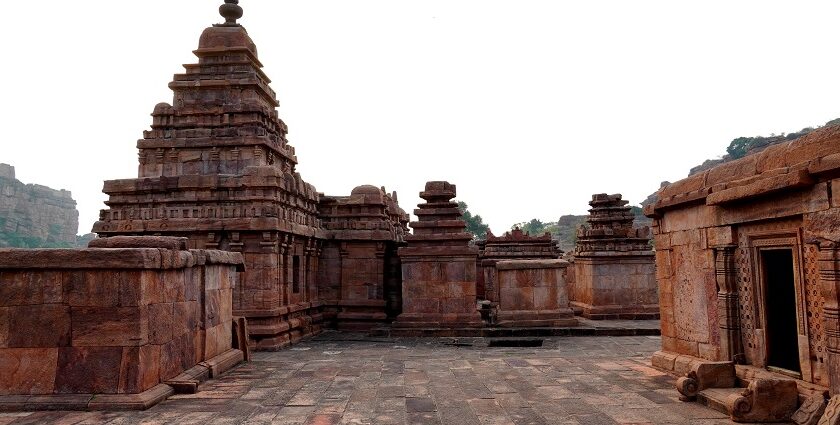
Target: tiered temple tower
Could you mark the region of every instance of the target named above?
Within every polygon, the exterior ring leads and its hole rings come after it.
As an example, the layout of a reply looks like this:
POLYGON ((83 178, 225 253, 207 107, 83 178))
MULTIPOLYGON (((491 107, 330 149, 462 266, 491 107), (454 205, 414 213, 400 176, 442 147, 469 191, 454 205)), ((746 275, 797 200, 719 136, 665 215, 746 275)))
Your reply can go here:
POLYGON ((655 278, 654 253, 649 244, 650 228, 633 228, 634 217, 626 200, 622 200, 622 195, 597 194, 592 196, 590 215, 588 219, 589 227, 580 227, 575 254, 575 281, 571 293, 572 306, 577 309, 586 317, 596 319, 619 318, 637 319, 642 318, 655 318, 659 316, 658 298, 655 278))
POLYGON ((398 249, 402 265, 403 312, 394 324, 394 328, 456 328, 481 327, 482 321, 476 307, 476 268, 478 249, 469 245, 472 235, 466 231, 466 226, 456 203, 450 200, 456 196, 456 186, 444 181, 427 182, 420 196, 427 203, 419 204, 414 214, 418 216, 418 221, 410 223, 415 233, 406 237, 409 246, 398 249))
POLYGON ((186 73, 176 75, 169 86, 174 92, 173 104, 160 103, 154 108, 152 127, 137 144, 139 151, 138 179, 105 181, 104 191, 110 198, 93 230, 101 236, 155 234, 187 237, 191 248, 238 251, 245 255, 246 269, 234 293, 233 314, 248 317, 251 342, 257 348, 269 349, 280 347, 319 330, 322 315, 315 279, 324 232, 317 214, 319 194, 294 171, 297 163, 295 151, 286 138, 287 128, 275 109, 279 104, 259 61, 256 47, 245 29, 235 21, 243 14, 236 0, 226 0, 220 11, 226 22, 206 29, 201 36, 197 51, 198 63, 185 65, 186 73))

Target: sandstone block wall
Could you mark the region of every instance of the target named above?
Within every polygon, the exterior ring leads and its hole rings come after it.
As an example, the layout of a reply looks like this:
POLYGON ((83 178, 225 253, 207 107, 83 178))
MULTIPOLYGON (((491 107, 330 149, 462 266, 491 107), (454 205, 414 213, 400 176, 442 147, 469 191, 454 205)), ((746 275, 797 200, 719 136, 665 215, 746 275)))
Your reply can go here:
POLYGON ((371 185, 363 185, 353 189, 350 196, 322 196, 319 206, 319 217, 327 234, 319 257, 318 282, 318 298, 324 303, 324 313, 331 323, 340 329, 355 330, 366 330, 391 320, 400 307, 401 293, 397 247, 403 244, 408 216, 397 204, 397 195, 371 185))
POLYGON ((472 236, 465 231, 466 226, 456 203, 450 200, 456 196, 456 186, 446 182, 427 182, 425 189, 420 195, 426 202, 419 205, 415 212, 419 221, 410 223, 416 233, 406 236, 408 246, 398 249, 402 267, 402 283, 403 311, 393 326, 404 328, 460 328, 479 327, 483 324, 477 309, 476 290, 478 249, 469 245, 472 236))
POLYGON ((564 273, 569 264, 563 260, 503 260, 495 264, 499 296, 497 317, 499 326, 532 327, 549 327, 577 325, 572 309, 570 308, 567 288, 564 278, 564 273))
POLYGON ((593 318, 618 318, 631 319, 654 318, 658 316, 658 294, 655 279, 655 265, 652 254, 644 256, 612 256, 603 258, 595 257, 577 257, 575 261, 574 282, 571 293, 574 304, 582 309, 584 315, 593 318))
POLYGON ((128 395, 144 393, 201 362, 211 360, 231 351, 232 293, 243 260, 239 254, 216 251, 192 251, 155 248, 93 248, 77 250, 0 250, 0 395, 62 395, 75 394, 128 395))
POLYGON ((533 236, 523 233, 518 227, 498 238, 488 231, 486 241, 480 245, 478 291, 478 297, 497 303, 499 296, 499 290, 496 273, 496 262, 503 260, 516 260, 557 259, 562 252, 558 249, 556 244, 548 233, 541 236, 533 236))
POLYGON ((654 263, 654 254, 649 245, 650 230, 646 227, 634 228, 634 216, 626 200, 621 195, 596 194, 592 196, 590 215, 587 219, 589 227, 581 227, 578 232, 578 242, 575 253, 575 270, 571 293, 572 306, 584 316, 593 319, 652 319, 660 317, 654 263))
POLYGON ((767 310, 767 301, 777 295, 768 291, 762 253, 770 249, 791 253, 794 279, 783 288, 792 292, 796 313, 786 318, 797 334, 790 348, 796 372, 802 376, 798 383, 800 393, 819 392, 828 387, 833 395, 840 392, 840 344, 838 333, 840 273, 838 269, 840 206, 838 195, 840 163, 840 127, 828 127, 791 142, 770 147, 760 153, 721 165, 662 188, 656 203, 645 208, 645 213, 654 219, 657 275, 662 316, 662 350, 654 358, 655 365, 677 371, 684 359, 732 360, 749 366, 738 366, 738 376, 744 378, 768 366, 773 342, 768 317, 779 312, 767 310))

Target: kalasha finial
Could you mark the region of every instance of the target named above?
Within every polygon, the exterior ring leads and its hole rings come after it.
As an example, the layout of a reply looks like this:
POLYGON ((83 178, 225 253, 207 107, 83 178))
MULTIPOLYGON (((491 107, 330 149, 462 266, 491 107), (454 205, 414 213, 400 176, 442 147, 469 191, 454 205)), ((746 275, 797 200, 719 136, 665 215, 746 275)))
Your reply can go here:
POLYGON ((238 5, 240 0, 225 0, 224 4, 220 6, 219 11, 220 15, 226 19, 225 26, 238 26, 236 20, 243 16, 243 11, 242 7, 238 5))

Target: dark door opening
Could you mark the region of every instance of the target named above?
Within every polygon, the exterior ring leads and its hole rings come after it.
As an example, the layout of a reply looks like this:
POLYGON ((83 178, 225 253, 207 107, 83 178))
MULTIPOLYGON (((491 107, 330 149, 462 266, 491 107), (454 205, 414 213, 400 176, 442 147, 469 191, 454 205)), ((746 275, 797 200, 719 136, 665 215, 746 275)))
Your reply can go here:
POLYGON ((798 338, 794 273, 793 253, 791 249, 761 250, 761 258, 763 266, 765 290, 765 306, 767 350, 767 365, 798 373, 801 372, 799 361, 798 338))

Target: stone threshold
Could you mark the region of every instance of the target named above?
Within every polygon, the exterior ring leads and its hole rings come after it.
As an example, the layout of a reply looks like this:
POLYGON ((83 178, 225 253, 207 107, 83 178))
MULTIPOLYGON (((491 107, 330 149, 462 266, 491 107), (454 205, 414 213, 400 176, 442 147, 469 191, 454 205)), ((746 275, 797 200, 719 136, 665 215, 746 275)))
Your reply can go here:
MULTIPOLYGON (((801 402, 812 396, 824 393, 829 388, 799 379, 795 379, 789 376, 771 371, 757 366, 735 364, 736 380, 736 387, 743 389, 747 387, 754 379, 778 379, 791 380, 796 382, 801 402)), ((654 368, 679 376, 683 376, 692 370, 695 364, 709 362, 711 361, 694 356, 664 351, 656 351, 651 358, 651 364, 654 368)))
POLYGON ((63 394, 41 395, 0 395, 0 412, 43 411, 118 411, 145 410, 165 400, 176 393, 191 392, 197 392, 199 383, 211 378, 216 378, 244 360, 244 353, 237 349, 231 349, 209 360, 204 361, 173 379, 157 385, 150 389, 138 394, 63 394))

